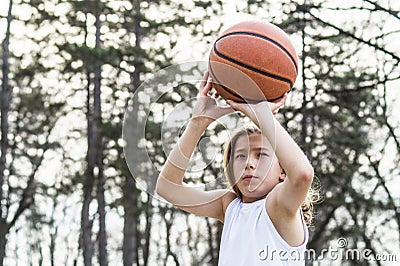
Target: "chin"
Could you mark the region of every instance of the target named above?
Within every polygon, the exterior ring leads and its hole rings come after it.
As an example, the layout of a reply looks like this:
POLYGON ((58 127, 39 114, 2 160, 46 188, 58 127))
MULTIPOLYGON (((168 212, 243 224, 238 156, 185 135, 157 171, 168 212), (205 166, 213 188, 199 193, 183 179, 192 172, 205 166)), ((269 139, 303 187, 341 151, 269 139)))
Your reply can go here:
POLYGON ((240 189, 241 192, 244 197, 249 198, 259 199, 263 198, 267 196, 271 190, 260 190, 259 188, 253 191, 249 191, 247 187, 246 189, 240 189))

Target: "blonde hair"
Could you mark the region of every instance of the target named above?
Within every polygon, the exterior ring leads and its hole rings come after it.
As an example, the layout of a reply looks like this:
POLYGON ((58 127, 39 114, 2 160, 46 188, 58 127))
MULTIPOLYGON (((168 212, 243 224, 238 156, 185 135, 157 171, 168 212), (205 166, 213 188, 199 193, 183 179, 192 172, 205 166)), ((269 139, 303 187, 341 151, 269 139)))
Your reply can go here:
MULTIPOLYGON (((235 148, 238 138, 242 136, 248 136, 252 134, 261 134, 260 129, 255 126, 247 126, 234 133, 230 139, 226 144, 224 151, 224 158, 223 162, 224 170, 228 182, 233 191, 234 191, 238 198, 242 199, 242 193, 238 188, 236 184, 235 179, 233 175, 233 152, 235 148)), ((306 198, 301 207, 305 223, 309 228, 312 224, 313 220, 313 208, 315 203, 319 202, 320 198, 319 193, 319 188, 316 184, 318 183, 313 181, 313 184, 309 190, 306 198)))

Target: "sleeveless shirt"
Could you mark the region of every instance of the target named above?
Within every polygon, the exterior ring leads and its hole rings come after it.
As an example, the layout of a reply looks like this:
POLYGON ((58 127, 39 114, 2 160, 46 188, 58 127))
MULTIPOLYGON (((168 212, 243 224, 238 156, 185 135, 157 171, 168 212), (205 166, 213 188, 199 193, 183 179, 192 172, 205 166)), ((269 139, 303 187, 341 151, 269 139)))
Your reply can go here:
POLYGON ((247 265, 251 266, 262 265, 305 265, 305 258, 306 245, 308 241, 308 230, 302 217, 304 236, 304 241, 300 246, 294 247, 290 246, 279 234, 275 228, 266 210, 266 198, 250 203, 243 203, 239 198, 235 198, 228 206, 226 210, 223 229, 221 239, 219 259, 219 266, 234 266, 247 265))

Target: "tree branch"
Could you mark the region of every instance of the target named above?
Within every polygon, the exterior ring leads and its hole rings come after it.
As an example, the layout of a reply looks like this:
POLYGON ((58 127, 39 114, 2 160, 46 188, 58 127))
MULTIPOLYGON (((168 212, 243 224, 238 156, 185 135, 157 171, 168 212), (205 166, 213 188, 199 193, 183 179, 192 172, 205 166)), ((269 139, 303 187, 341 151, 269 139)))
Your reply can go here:
POLYGON ((375 8, 376 11, 383 11, 391 15, 400 20, 400 18, 399 14, 400 12, 395 12, 395 11, 388 9, 387 9, 376 3, 372 1, 368 0, 363 0, 366 2, 372 4, 375 8))
POLYGON ((345 36, 347 36, 356 40, 361 43, 365 44, 378 50, 384 53, 389 55, 399 63, 400 63, 400 56, 397 55, 392 52, 385 49, 376 44, 372 43, 372 41, 370 40, 365 40, 361 38, 356 36, 352 33, 346 31, 339 27, 328 22, 323 20, 317 16, 313 14, 312 13, 309 9, 308 14, 317 20, 325 25, 330 27, 336 30, 341 34, 345 36))
POLYGON ((399 228, 400 230, 400 215, 399 208, 396 206, 395 201, 392 196, 386 184, 386 182, 379 172, 379 162, 381 161, 374 162, 368 154, 367 157, 373 169, 380 184, 383 188, 387 195, 388 196, 389 204, 395 213, 396 221, 399 228))
POLYGON ((400 142, 396 135, 394 130, 392 126, 390 124, 388 120, 387 113, 387 102, 386 91, 386 87, 385 85, 383 99, 383 104, 381 104, 382 110, 383 108, 383 113, 385 124, 389 131, 390 136, 392 137, 396 144, 397 149, 400 154, 400 142))

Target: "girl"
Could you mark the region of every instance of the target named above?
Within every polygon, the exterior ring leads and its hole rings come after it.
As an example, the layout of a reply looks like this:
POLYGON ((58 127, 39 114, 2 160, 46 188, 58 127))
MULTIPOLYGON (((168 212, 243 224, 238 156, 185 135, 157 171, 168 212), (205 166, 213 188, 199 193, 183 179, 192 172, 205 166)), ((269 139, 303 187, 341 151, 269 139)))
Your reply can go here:
POLYGON ((200 97, 193 110, 192 117, 185 130, 170 154, 158 178, 156 192, 162 197, 183 210, 200 216, 216 218, 224 223, 220 248, 219 265, 304 265, 304 254, 308 236, 308 232, 301 207, 305 201, 314 176, 313 169, 303 152, 286 131, 273 116, 284 103, 286 96, 277 103, 265 102, 250 104, 227 101, 229 107, 219 107, 211 95, 212 83, 206 72, 200 87, 200 97), (213 121, 234 111, 240 111, 254 122, 256 127, 241 130, 232 137, 225 150, 224 163, 226 176, 233 190, 223 189, 204 191, 183 185, 183 178, 190 158, 202 134, 213 121))

